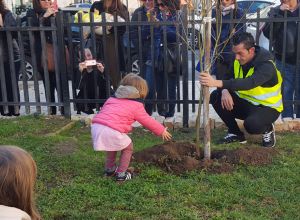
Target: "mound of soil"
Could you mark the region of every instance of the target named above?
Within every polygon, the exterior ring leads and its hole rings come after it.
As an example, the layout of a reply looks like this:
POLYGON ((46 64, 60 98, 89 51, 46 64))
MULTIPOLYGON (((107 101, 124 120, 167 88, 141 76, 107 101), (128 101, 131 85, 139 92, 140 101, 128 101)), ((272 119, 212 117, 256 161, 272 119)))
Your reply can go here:
POLYGON ((161 145, 156 145, 139 152, 133 153, 133 161, 140 163, 149 164, 158 166, 164 170, 176 174, 180 174, 194 170, 205 170, 214 173, 226 173, 234 171, 236 165, 240 164, 249 165, 264 165, 272 163, 272 157, 278 153, 273 148, 251 147, 244 147, 239 149, 229 150, 222 150, 212 151, 212 159, 208 161, 203 159, 203 155, 202 150, 198 148, 195 144, 188 142, 168 142, 161 145))

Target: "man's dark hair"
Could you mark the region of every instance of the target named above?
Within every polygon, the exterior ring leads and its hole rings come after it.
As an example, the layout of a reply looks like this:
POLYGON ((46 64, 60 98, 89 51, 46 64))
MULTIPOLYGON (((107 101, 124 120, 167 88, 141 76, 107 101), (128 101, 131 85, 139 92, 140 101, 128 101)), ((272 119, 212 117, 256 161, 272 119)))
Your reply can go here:
POLYGON ((248 50, 253 47, 255 46, 255 42, 253 36, 252 37, 251 33, 246 32, 242 32, 238 34, 233 37, 233 45, 235 46, 239 44, 243 43, 245 48, 248 50))

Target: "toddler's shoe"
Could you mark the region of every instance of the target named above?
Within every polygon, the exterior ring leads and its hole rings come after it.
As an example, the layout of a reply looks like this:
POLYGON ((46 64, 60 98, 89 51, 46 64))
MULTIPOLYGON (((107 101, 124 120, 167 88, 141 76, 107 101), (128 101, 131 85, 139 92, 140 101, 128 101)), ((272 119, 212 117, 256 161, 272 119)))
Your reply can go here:
POLYGON ((131 173, 131 172, 127 170, 128 171, 122 172, 120 172, 116 173, 116 181, 119 182, 123 182, 129 180, 133 178, 133 173, 131 173))
POLYGON ((116 174, 117 167, 110 169, 105 169, 104 176, 107 177, 114 177, 116 174))

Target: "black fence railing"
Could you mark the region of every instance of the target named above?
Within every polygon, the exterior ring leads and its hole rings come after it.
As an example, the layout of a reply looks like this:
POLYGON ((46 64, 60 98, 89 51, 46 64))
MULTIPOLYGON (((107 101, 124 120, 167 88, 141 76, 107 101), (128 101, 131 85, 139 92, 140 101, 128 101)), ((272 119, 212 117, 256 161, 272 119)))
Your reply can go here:
MULTIPOLYGON (((190 13, 178 12, 174 21, 144 21, 142 15, 138 15, 135 21, 122 20, 116 15, 112 17, 106 14, 96 17, 92 14, 89 15, 89 22, 84 22, 82 15, 78 15, 74 23, 74 16, 66 14, 61 12, 46 25, 42 22, 37 26, 31 26, 29 20, 26 25, 18 18, 16 27, 8 27, 0 28, 0 63, 0 108, 2 114, 19 114, 20 110, 26 114, 35 112, 39 113, 56 114, 57 108, 65 117, 70 117, 73 111, 91 113, 100 108, 105 101, 113 92, 121 78, 129 72, 139 74, 147 80, 153 92, 152 97, 145 100, 147 106, 152 105, 154 111, 168 111, 176 105, 175 111, 182 113, 184 126, 188 126, 189 114, 195 112, 198 106, 199 92, 199 85, 195 68, 200 59, 203 46, 203 20, 190 13), (105 66, 105 70, 102 75, 94 65, 82 72, 78 65, 88 58, 90 52, 90 59, 94 59, 105 66), (170 41, 170 29, 171 28, 175 37, 170 41), (17 45, 18 50, 12 46, 17 45), (147 37, 143 34, 147 31, 147 37)), ((242 23, 244 28, 255 36, 257 44, 267 48, 278 58, 280 56, 283 68, 287 65, 295 65, 293 82, 294 90, 292 95, 296 99, 284 100, 285 105, 299 106, 299 55, 300 47, 299 34, 300 17, 265 18, 258 13, 256 18, 247 18, 226 20, 222 23, 231 23, 233 28, 235 24, 242 23), (290 51, 288 44, 291 38, 287 30, 291 23, 295 23, 296 45, 296 56, 292 58, 294 63, 288 63, 290 51), (274 28, 279 23, 283 25, 281 54, 278 54, 278 48, 273 47, 275 36, 274 28), (265 24, 269 24, 269 39, 265 38, 262 28, 265 24)), ((285 72, 281 73, 285 76, 285 72)))

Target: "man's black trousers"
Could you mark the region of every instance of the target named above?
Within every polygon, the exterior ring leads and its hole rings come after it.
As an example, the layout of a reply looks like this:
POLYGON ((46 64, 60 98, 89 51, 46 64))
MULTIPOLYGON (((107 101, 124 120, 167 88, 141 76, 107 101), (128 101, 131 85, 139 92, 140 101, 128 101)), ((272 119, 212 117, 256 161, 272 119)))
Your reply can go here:
POLYGON ((216 90, 211 93, 210 102, 219 116, 221 118, 228 128, 228 133, 239 135, 243 134, 239 128, 235 119, 239 119, 244 120, 244 126, 246 130, 249 134, 262 134, 272 129, 272 123, 276 121, 280 114, 278 111, 272 108, 261 105, 257 106, 239 97, 236 93, 232 92, 231 93, 234 103, 233 110, 229 111, 222 108, 221 101, 221 94, 222 96, 221 90, 216 90))

